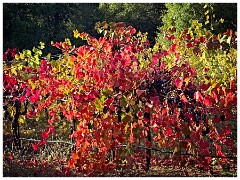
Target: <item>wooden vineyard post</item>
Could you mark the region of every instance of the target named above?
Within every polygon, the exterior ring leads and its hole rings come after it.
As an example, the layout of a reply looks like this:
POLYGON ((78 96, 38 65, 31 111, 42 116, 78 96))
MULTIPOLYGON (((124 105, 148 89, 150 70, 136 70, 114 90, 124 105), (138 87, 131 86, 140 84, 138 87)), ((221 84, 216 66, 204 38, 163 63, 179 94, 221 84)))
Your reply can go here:
MULTIPOLYGON (((73 134, 73 133, 76 129, 76 120, 74 117, 72 120, 71 130, 71 134, 73 134)), ((71 139, 71 143, 73 144, 71 150, 71 151, 75 151, 76 149, 76 147, 74 143, 75 143, 75 139, 73 136, 71 139)))
MULTIPOLYGON (((147 122, 147 138, 146 136, 147 140, 147 144, 148 143, 150 144, 151 142, 151 138, 150 123, 150 113, 146 113, 145 111, 144 115, 144 119, 145 117, 148 121, 147 122)), ((146 159, 146 169, 148 172, 150 168, 151 156, 151 150, 147 145, 146 152, 146 156, 147 154, 146 159)))
POLYGON ((20 150, 21 149, 20 136, 20 130, 19 121, 18 121, 21 114, 20 109, 21 111, 21 102, 17 100, 14 103, 14 107, 16 108, 16 112, 12 120, 12 130, 14 142, 15 146, 20 150))

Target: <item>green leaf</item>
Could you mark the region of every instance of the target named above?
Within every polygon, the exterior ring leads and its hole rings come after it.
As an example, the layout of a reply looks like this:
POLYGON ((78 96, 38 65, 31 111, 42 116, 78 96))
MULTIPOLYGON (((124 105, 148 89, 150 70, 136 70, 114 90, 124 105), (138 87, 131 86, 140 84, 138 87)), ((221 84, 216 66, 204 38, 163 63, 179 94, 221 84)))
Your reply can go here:
POLYGON ((94 103, 97 111, 102 111, 103 109, 104 100, 101 98, 97 98, 99 99, 96 99, 95 103, 94 103))
POLYGON ((112 91, 106 88, 104 88, 104 91, 103 89, 102 94, 106 97, 108 97, 110 93, 111 95, 112 91))
MULTIPOLYGON (((49 53, 46 57, 49 62, 51 59, 51 53, 49 53)), ((54 62, 56 61, 51 61, 54 62)))
POLYGON ((126 108, 127 104, 128 104, 127 101, 126 97, 122 97, 120 100, 120 106, 124 108, 126 108))

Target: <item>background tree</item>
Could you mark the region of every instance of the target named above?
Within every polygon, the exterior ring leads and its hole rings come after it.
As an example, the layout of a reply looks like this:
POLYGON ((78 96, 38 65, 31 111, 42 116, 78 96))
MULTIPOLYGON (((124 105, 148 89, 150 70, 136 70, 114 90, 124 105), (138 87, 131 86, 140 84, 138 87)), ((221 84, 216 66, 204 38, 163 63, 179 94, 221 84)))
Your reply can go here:
POLYGON ((101 14, 98 8, 98 3, 84 3, 79 4, 57 3, 15 3, 4 3, 3 8, 3 18, 4 20, 3 25, 4 47, 4 51, 8 48, 18 47, 20 49, 30 49, 34 46, 38 45, 40 41, 46 42, 46 47, 45 51, 51 50, 56 51, 55 49, 51 48, 50 43, 52 41, 61 41, 68 37, 72 37, 72 30, 77 29, 80 31, 84 31, 95 35, 97 34, 93 27, 94 27, 95 23, 101 19, 101 14))
POLYGON ((227 29, 231 29, 236 30, 237 28, 237 3, 206 3, 208 4, 202 3, 165 3, 166 10, 162 16, 163 25, 158 28, 159 33, 157 33, 157 42, 161 42, 164 40, 163 35, 163 29, 170 28, 174 26, 176 29, 175 35, 176 34, 185 29, 188 29, 191 25, 193 20, 197 20, 202 23, 204 28, 211 31, 215 34, 226 31, 227 29))
POLYGON ((154 41, 154 39, 156 36, 157 27, 162 25, 162 20, 161 16, 165 9, 165 4, 163 3, 100 3, 99 7, 101 11, 104 15, 103 17, 105 21, 109 22, 114 21, 112 22, 117 22, 121 21, 125 23, 126 25, 130 25, 134 27, 138 30, 142 32, 148 32, 148 36, 150 39, 150 41, 154 41))

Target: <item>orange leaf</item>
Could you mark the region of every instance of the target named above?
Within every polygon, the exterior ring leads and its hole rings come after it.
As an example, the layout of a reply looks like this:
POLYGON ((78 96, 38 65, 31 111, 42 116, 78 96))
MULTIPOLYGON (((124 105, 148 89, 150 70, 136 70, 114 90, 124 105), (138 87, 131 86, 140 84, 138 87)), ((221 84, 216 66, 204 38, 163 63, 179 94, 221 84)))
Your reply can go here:
POLYGON ((72 155, 72 159, 75 160, 79 159, 79 158, 78 154, 77 154, 73 152, 72 155))
POLYGON ((165 143, 166 144, 165 140, 159 140, 158 145, 160 147, 164 147, 165 143))
POLYGON ((144 93, 147 91, 145 90, 141 90, 137 89, 136 92, 139 97, 144 93))
POLYGON ((134 139, 133 133, 131 133, 130 136, 129 142, 132 143, 134 143, 135 140, 134 139))
POLYGON ((74 160, 72 158, 68 163, 69 168, 74 168, 75 167, 74 160))
POLYGON ((181 101, 186 102, 184 103, 188 103, 188 101, 185 95, 183 94, 185 93, 181 93, 180 96, 181 101))

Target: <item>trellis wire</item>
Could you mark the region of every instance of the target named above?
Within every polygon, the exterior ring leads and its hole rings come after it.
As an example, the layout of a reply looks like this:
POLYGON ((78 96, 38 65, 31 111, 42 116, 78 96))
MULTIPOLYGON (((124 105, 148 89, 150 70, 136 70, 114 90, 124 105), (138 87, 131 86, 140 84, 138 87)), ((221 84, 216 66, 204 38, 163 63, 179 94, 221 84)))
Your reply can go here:
MULTIPOLYGON (((144 148, 142 149, 157 151, 164 154, 164 153, 167 154, 173 154, 173 152, 171 151, 162 151, 161 149, 154 147, 151 148, 140 145, 141 146, 137 146, 137 148, 144 148)), ((208 155, 198 154, 198 156, 207 157, 217 158, 221 158, 234 159, 238 157, 236 156, 222 156, 212 155, 208 155)), ((75 144, 68 141, 58 140, 46 140, 47 143, 61 143, 68 144, 74 146, 75 144)), ((31 141, 36 142, 40 142, 41 140, 34 139, 28 138, 18 138, 21 140, 31 141)), ((181 155, 188 156, 192 156, 195 154, 187 153, 183 153, 185 154, 179 154, 181 155)), ((117 145, 113 148, 127 147, 127 145, 117 145)), ((11 139, 9 139, 2 142, 8 142, 13 140, 11 139)), ((135 145, 131 145, 134 147, 135 147, 135 145)))

